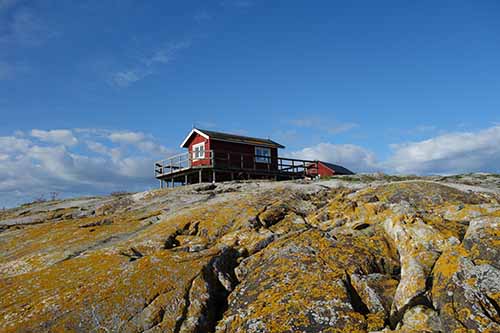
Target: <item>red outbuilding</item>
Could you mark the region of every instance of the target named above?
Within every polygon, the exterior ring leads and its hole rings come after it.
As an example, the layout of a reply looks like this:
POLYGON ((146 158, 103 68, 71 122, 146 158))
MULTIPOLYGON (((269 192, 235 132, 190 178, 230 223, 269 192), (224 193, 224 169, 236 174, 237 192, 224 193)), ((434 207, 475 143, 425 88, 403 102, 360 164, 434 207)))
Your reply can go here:
POLYGON ((316 176, 323 177, 329 177, 337 175, 351 175, 355 173, 339 165, 327 162, 321 161, 316 161, 316 163, 311 165, 308 169, 307 174, 312 177, 316 176))

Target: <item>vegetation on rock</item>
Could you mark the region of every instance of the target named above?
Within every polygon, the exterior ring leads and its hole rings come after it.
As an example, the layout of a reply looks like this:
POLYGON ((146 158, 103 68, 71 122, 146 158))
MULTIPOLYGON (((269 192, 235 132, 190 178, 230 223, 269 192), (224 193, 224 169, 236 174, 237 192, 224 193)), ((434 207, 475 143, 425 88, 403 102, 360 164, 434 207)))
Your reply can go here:
POLYGON ((494 175, 467 175, 448 177, 387 177, 383 175, 363 175, 312 182, 235 182, 213 185, 204 184, 132 194, 33 203, 0 212, 0 332, 12 332, 245 332, 500 332, 500 196, 498 177, 494 175))

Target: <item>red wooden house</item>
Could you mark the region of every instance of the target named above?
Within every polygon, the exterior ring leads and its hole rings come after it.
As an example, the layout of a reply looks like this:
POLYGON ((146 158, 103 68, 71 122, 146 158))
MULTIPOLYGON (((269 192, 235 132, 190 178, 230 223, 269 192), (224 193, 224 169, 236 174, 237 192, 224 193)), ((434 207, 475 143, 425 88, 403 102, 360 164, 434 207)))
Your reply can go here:
POLYGON ((270 168, 276 170, 277 168, 278 148, 285 148, 284 146, 269 139, 263 139, 231 134, 199 129, 194 128, 186 137, 182 143, 180 148, 187 148, 189 153, 193 156, 192 166, 198 166, 209 165, 210 161, 209 156, 210 152, 216 160, 227 160, 228 164, 237 166, 238 162, 241 167, 241 159, 243 158, 244 167, 250 164, 258 170, 270 168))
POLYGON ((272 140, 193 128, 181 144, 181 148, 188 148, 186 152, 155 163, 155 177, 160 180, 162 187, 165 182, 172 184, 188 184, 207 181, 213 182, 240 179, 260 179, 264 178, 278 180, 293 179, 307 177, 314 177, 318 175, 329 175, 328 163, 316 161, 304 160, 279 157, 278 150, 286 147, 272 140))

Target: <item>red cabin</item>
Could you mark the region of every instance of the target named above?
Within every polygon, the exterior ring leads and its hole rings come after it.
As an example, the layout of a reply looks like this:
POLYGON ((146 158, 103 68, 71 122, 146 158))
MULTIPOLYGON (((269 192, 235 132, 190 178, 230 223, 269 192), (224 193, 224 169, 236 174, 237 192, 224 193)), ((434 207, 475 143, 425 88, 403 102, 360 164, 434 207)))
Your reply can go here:
POLYGON ((324 176, 340 173, 335 171, 330 174, 331 164, 323 162, 279 157, 278 150, 286 147, 270 139, 265 139, 193 128, 181 144, 181 148, 188 148, 186 152, 155 163, 155 177, 160 180, 161 186, 166 182, 172 185, 179 184, 188 184, 207 181, 211 182, 242 179, 269 179, 282 180, 309 177, 324 176))
POLYGON ((239 166, 243 168, 251 166, 258 170, 278 170, 278 148, 285 148, 284 146, 269 139, 263 139, 231 134, 199 129, 194 128, 187 136, 181 144, 181 148, 187 148, 192 157, 192 166, 205 166, 210 165, 212 159, 220 162, 224 161, 230 166, 239 166))

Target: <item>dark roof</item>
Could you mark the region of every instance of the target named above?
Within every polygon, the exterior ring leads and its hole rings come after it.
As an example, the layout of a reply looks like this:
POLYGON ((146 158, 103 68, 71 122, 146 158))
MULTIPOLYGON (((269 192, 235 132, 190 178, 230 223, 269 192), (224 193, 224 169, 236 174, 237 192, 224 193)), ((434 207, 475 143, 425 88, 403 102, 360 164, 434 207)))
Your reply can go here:
POLYGON ((214 131, 201 129, 197 128, 199 131, 204 133, 214 140, 226 141, 230 142, 246 144, 255 145, 259 145, 271 147, 281 148, 285 148, 284 146, 276 142, 269 139, 265 139, 245 136, 227 133, 218 132, 214 131))
POLYGON ((333 171, 334 171, 335 174, 342 175, 351 175, 355 173, 351 171, 346 168, 343 167, 338 165, 322 161, 318 161, 321 163, 333 171))

